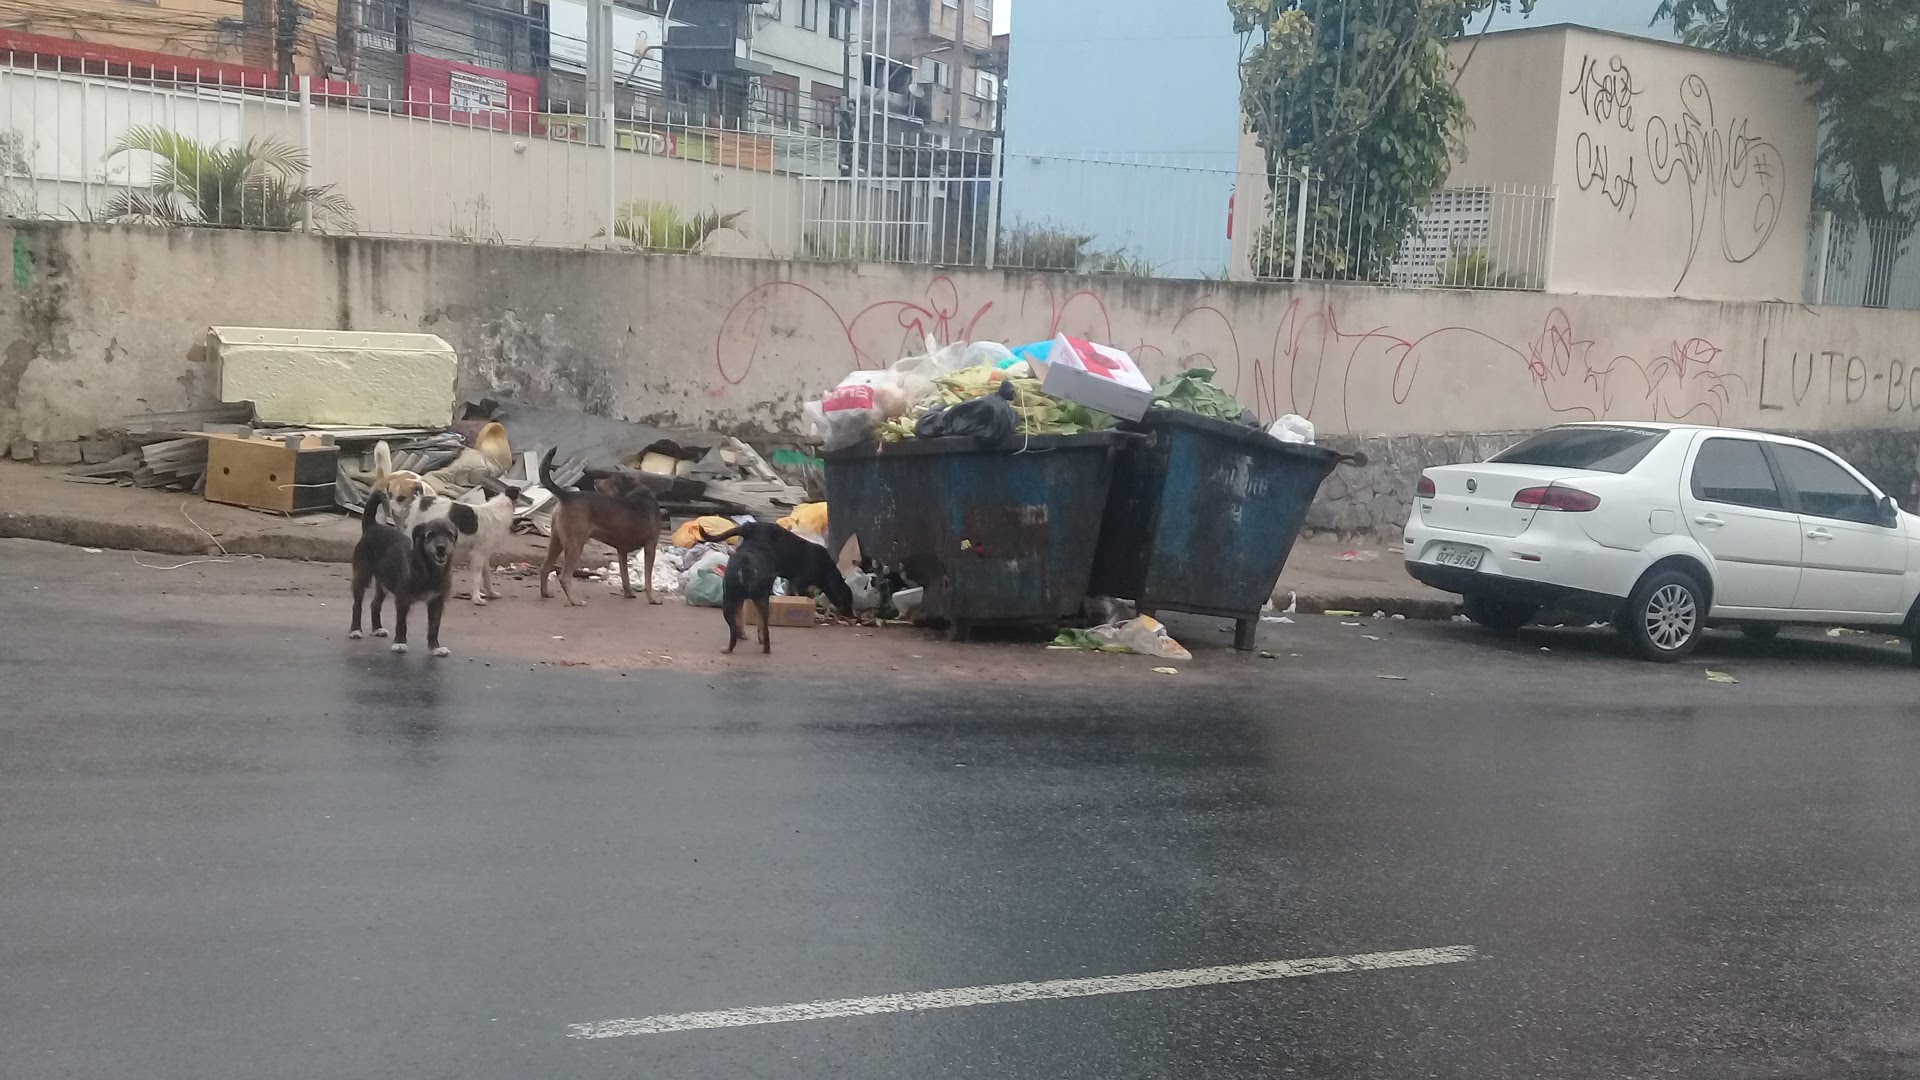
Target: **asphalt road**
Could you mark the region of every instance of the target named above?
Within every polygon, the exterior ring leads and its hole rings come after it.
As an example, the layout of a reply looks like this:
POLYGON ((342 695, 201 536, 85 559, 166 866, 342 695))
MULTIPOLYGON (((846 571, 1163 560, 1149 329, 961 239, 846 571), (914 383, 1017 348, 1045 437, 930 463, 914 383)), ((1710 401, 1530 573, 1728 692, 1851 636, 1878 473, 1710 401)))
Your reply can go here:
MULTIPOLYGON (((1712 642, 1699 663, 1665 669, 1618 659, 1603 634, 1551 630, 1500 645, 1463 626, 1317 618, 1265 629, 1272 662, 1207 649, 1176 677, 1115 657, 1106 680, 974 679, 810 680, 737 672, 563 670, 502 654, 438 662, 342 638, 334 608, 261 590, 205 595, 165 572, 130 572, 125 555, 0 542, 0 1073, 9 1079, 268 1080, 275 1078, 1040 1078, 1503 1077, 1868 1078, 1920 1076, 1919 674, 1876 638, 1712 642), (1432 966, 790 1022, 583 1040, 572 1024, 922 991, 1460 945, 1474 959, 1432 966)), ((309 567, 211 567, 299 580, 309 567)))

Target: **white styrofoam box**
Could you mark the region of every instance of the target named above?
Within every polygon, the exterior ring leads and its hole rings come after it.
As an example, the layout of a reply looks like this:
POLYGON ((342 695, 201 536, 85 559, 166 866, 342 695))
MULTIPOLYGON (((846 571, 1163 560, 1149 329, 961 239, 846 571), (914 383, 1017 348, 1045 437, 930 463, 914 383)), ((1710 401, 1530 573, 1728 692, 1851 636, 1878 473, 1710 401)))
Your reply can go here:
POLYGON ((1115 348, 1061 335, 1056 338, 1048 355, 1042 389, 1049 395, 1074 402, 1125 420, 1137 420, 1144 416, 1152 401, 1152 388, 1128 354, 1115 348))
POLYGON ((253 401, 257 419, 273 423, 331 425, 383 425, 401 427, 441 427, 452 423, 457 360, 453 347, 433 334, 332 331, 218 326, 209 329, 209 348, 218 361, 222 402, 253 401))

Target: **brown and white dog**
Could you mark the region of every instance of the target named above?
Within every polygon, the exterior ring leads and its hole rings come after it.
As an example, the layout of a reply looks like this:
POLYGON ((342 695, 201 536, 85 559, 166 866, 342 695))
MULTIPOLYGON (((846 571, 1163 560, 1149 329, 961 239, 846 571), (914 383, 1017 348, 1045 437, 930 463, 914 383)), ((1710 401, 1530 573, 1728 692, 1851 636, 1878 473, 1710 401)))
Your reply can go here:
POLYGON ((437 495, 431 484, 417 472, 393 469, 391 451, 386 441, 382 440, 375 445, 375 467, 372 487, 374 492, 384 495, 384 504, 391 524, 400 525, 411 520, 418 500, 437 495))

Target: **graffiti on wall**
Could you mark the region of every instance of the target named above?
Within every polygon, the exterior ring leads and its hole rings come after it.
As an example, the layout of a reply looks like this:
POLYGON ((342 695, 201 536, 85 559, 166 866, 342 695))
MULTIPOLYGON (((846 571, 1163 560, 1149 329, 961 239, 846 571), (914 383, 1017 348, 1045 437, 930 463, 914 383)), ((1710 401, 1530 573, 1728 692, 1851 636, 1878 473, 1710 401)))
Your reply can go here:
MULTIPOLYGON (((1530 402, 1524 412, 1537 423, 1604 419, 1720 423, 1754 397, 1747 363, 1737 363, 1709 331, 1627 348, 1603 344, 1595 327, 1583 326, 1562 306, 1542 303, 1535 322, 1522 331, 1460 323, 1417 328, 1375 324, 1338 302, 1276 293, 1257 321, 1232 315, 1224 297, 1205 295, 1151 318, 1156 331, 1144 332, 1099 290, 1036 275, 1015 295, 967 296, 960 280, 938 275, 919 294, 870 302, 844 313, 823 291, 794 281, 775 281, 755 287, 727 309, 713 339, 713 361, 719 389, 821 369, 816 349, 833 349, 829 370, 873 369, 924 351, 928 336, 938 343, 987 339, 1015 345, 1063 333, 1119 345, 1131 352, 1151 376, 1196 367, 1216 369, 1218 382, 1269 420, 1290 412, 1304 415, 1330 431, 1379 430, 1382 416, 1430 414, 1464 389, 1530 402)), ((1920 376, 1906 376, 1915 397, 1920 402, 1920 376)))
POLYGON ((1579 99, 1583 121, 1573 140, 1575 178, 1578 189, 1604 198, 1614 210, 1632 220, 1640 210, 1643 182, 1666 198, 1683 200, 1686 213, 1686 252, 1673 288, 1686 283, 1710 238, 1719 258, 1733 266, 1749 262, 1765 248, 1777 230, 1784 207, 1787 179, 1785 161, 1775 145, 1755 132, 1751 118, 1717 109, 1707 79, 1692 73, 1681 78, 1672 101, 1650 105, 1652 96, 1620 55, 1603 60, 1587 54, 1568 95, 1579 99))

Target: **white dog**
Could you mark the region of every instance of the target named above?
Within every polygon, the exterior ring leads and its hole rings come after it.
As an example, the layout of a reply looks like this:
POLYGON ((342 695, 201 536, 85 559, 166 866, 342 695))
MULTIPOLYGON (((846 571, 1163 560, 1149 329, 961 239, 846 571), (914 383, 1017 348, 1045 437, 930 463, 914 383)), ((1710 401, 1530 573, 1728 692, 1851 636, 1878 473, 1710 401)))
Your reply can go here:
POLYGON ((485 606, 489 598, 499 598, 491 586, 492 557, 504 545, 510 535, 516 503, 520 493, 518 489, 503 485, 506 493, 493 495, 480 504, 464 503, 429 493, 421 495, 414 500, 404 527, 408 532, 420 524, 444 518, 453 525, 457 536, 455 558, 466 557, 472 580, 471 598, 474 605, 485 606))

